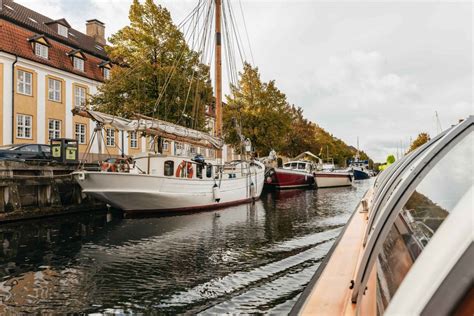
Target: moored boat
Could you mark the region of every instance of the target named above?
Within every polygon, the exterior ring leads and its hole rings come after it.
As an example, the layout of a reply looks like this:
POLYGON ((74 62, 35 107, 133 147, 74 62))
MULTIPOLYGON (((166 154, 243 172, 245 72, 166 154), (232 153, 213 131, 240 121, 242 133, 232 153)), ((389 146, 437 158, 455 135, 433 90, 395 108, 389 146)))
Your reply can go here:
POLYGON ((307 161, 291 161, 284 164, 282 168, 272 168, 267 172, 265 185, 269 188, 280 189, 309 188, 314 186, 315 184, 314 176, 313 172, 316 170, 312 163, 307 161))
POLYGON ((235 161, 222 165, 187 159, 182 157, 175 157, 159 155, 148 155, 134 159, 129 165, 115 168, 123 172, 87 171, 77 171, 75 176, 84 193, 88 194, 113 206, 131 213, 147 211, 188 211, 218 208, 248 202, 259 198, 263 188, 264 176, 264 165, 257 161, 235 161))
POLYGON ((352 175, 350 172, 334 170, 334 171, 324 171, 320 171, 314 172, 315 181, 317 188, 324 188, 335 187, 348 186, 352 185, 352 175))

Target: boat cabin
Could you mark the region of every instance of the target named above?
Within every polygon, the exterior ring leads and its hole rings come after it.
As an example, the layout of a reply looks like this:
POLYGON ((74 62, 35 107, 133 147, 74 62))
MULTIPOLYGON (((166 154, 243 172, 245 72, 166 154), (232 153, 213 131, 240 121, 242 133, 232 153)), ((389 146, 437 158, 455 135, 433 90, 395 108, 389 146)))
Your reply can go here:
POLYGON ((235 161, 229 162, 223 165, 215 163, 214 161, 208 162, 201 156, 197 156, 193 159, 177 156, 155 155, 151 154, 135 158, 130 168, 130 173, 145 174, 159 176, 202 180, 217 179, 227 179, 244 177, 248 175, 251 166, 255 166, 258 168, 263 168, 259 165, 246 161, 235 161))
POLYGON ((283 165, 283 169, 286 169, 298 171, 312 173, 310 172, 316 171, 316 169, 313 164, 312 162, 306 161, 291 161, 289 162, 288 162, 283 165))

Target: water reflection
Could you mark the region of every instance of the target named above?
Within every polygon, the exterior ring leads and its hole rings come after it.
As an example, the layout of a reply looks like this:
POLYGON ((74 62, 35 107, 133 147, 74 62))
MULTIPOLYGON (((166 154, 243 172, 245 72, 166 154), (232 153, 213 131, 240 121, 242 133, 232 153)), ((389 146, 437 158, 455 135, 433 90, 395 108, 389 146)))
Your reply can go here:
POLYGON ((0 225, 0 241, 2 245, 0 268, 2 280, 0 284, 0 314, 26 312, 76 313, 83 312, 138 312, 142 311, 218 313, 223 312, 288 312, 298 295, 309 280, 369 184, 364 181, 352 188, 343 188, 314 191, 289 191, 268 193, 255 203, 209 212, 177 216, 124 219, 122 214, 103 212, 0 225))

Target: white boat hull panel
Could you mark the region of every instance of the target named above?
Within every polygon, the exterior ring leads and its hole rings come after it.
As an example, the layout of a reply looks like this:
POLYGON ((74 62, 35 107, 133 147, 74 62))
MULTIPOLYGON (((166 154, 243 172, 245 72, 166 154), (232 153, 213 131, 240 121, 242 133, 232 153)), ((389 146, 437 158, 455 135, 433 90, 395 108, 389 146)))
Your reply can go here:
POLYGON ((337 172, 316 172, 315 175, 315 179, 317 187, 318 188, 340 187, 343 186, 351 186, 352 184, 352 180, 351 175, 347 173, 337 172))

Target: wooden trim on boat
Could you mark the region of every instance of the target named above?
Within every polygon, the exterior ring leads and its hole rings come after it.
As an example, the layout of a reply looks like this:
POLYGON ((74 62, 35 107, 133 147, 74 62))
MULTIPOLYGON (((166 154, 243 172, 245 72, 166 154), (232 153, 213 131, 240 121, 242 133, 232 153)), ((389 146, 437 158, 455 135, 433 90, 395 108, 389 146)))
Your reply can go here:
MULTIPOLYGON (((318 270, 297 304, 290 314, 305 315, 376 315, 376 269, 374 268, 371 272, 366 292, 360 306, 357 306, 351 302, 351 293, 352 295, 351 282, 355 276, 356 270, 363 252, 363 239, 367 223, 367 213, 362 211, 362 203, 359 203, 336 243, 333 247, 322 265, 318 270)), ((366 194, 364 199, 369 200, 373 193, 371 188, 366 194)))

